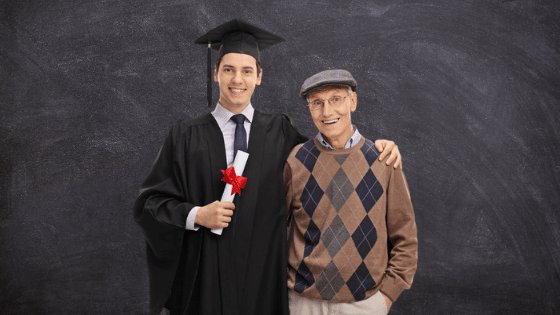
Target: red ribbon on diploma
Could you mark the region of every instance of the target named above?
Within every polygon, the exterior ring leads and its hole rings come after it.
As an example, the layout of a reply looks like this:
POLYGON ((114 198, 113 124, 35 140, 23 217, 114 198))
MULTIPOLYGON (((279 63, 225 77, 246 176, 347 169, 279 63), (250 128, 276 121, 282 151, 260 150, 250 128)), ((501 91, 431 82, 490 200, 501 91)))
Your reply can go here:
POLYGON ((221 179, 221 181, 225 182, 232 185, 232 189, 231 194, 232 195, 236 193, 240 196, 240 191, 245 187, 247 182, 247 178, 242 176, 237 176, 235 172, 233 165, 225 170, 221 170, 222 174, 224 175, 221 179))

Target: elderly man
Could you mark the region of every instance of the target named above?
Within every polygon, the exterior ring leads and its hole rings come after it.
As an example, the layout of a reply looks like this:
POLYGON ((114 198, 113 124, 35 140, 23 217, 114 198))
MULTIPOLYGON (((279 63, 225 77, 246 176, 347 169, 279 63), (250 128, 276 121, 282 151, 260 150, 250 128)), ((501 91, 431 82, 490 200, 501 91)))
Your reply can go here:
MULTIPOLYGON (((233 20, 211 30, 196 41, 219 50, 217 62, 213 73, 214 81, 218 83, 220 93, 218 103, 213 111, 189 121, 180 121, 172 127, 134 205, 135 218, 142 228, 146 239, 148 264, 150 279, 151 314, 202 314, 206 315, 239 314, 273 314, 284 315, 288 313, 286 282, 286 215, 282 182, 282 169, 288 154, 295 145, 305 140, 292 126, 285 116, 265 114, 253 108, 251 98, 263 75, 260 59, 260 51, 283 39, 244 21, 233 20), (248 178, 247 185, 235 202, 219 202, 225 183, 221 181, 221 171, 230 166, 238 150, 247 151, 250 155, 243 175, 248 178), (224 228, 222 236, 212 233, 212 228, 224 228)), ((389 153, 395 144, 386 142, 378 143, 389 153)))
POLYGON ((395 169, 379 162, 373 142, 363 137, 352 124, 351 117, 357 106, 356 82, 350 73, 344 70, 326 70, 310 77, 303 83, 300 94, 307 100, 312 120, 319 131, 315 138, 296 146, 291 152, 285 165, 284 174, 288 205, 292 218, 289 233, 289 259, 288 282, 291 314, 371 314, 385 314, 403 290, 410 288, 417 266, 417 234, 414 214, 406 181, 401 168, 395 169))

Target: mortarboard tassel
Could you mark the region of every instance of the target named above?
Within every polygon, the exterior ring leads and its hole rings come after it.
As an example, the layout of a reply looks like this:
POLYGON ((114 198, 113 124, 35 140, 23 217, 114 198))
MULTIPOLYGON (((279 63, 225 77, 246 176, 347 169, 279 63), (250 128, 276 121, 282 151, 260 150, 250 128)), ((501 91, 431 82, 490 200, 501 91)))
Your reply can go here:
POLYGON ((212 81, 211 76, 212 78, 211 55, 211 43, 209 40, 208 44, 207 57, 207 99, 209 109, 212 105, 212 81))

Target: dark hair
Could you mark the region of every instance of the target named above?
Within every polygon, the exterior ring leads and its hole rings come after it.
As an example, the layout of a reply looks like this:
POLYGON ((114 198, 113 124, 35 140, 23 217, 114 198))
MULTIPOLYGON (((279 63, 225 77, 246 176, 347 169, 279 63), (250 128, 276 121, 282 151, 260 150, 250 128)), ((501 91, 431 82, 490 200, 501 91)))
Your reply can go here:
MULTIPOLYGON (((215 66, 214 71, 217 72, 219 68, 219 66, 223 57, 222 55, 221 57, 219 57, 215 64, 215 66)), ((256 60, 257 72, 257 74, 260 74, 262 70, 262 66, 260 62, 261 61, 256 60)))

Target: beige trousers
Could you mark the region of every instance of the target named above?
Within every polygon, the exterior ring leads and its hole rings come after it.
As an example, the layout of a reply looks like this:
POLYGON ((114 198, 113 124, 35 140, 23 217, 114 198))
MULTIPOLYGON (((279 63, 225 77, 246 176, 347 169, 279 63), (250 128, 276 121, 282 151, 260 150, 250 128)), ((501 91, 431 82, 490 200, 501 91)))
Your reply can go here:
POLYGON ((323 300, 317 300, 304 297, 300 295, 292 290, 289 290, 289 303, 290 315, 384 315, 388 314, 387 306, 382 295, 379 291, 369 298, 365 300, 349 303, 335 303, 323 300))

